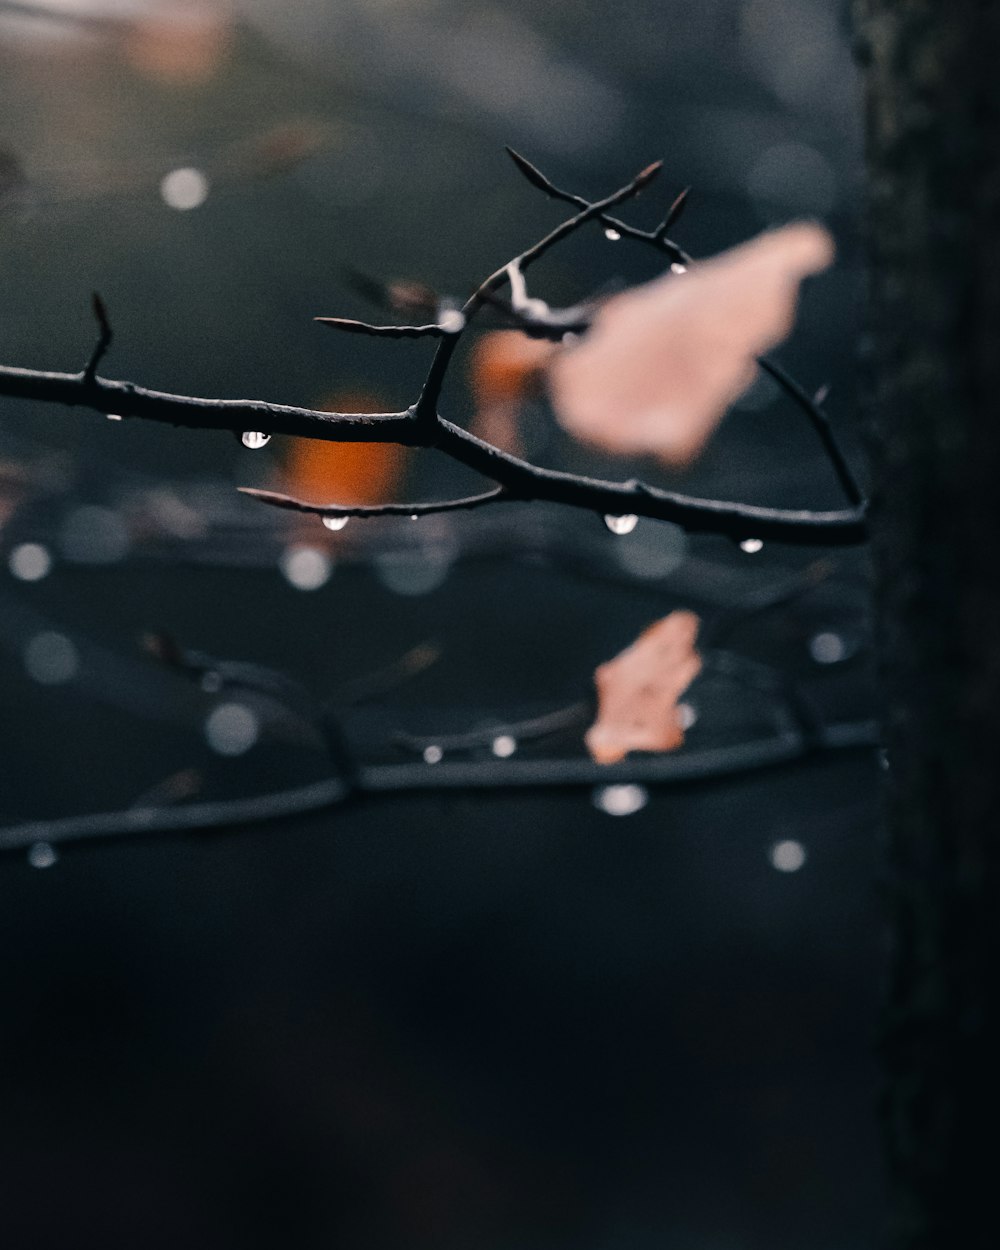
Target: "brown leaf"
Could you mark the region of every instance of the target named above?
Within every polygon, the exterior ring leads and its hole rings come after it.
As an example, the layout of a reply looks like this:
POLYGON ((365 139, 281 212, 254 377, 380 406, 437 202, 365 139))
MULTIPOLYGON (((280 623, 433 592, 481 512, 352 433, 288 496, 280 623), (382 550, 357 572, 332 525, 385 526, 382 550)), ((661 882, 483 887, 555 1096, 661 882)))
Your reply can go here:
POLYGON ((671 466, 685 466, 699 453, 730 404, 752 383, 756 372, 755 358, 781 342, 791 330, 800 282, 805 276, 826 269, 833 259, 833 244, 827 232, 817 225, 801 223, 775 230, 692 268, 689 273, 671 273, 605 301, 580 345, 553 357, 549 372, 550 390, 556 413, 566 429, 581 439, 618 454, 653 454, 671 466))
POLYGON ((702 661, 695 647, 700 619, 691 611, 677 610, 649 626, 632 644, 613 659, 599 666, 594 674, 598 700, 598 717, 585 735, 585 745, 594 762, 600 764, 617 764, 631 751, 672 751, 683 745, 684 735, 678 712, 678 700, 701 670, 702 661))

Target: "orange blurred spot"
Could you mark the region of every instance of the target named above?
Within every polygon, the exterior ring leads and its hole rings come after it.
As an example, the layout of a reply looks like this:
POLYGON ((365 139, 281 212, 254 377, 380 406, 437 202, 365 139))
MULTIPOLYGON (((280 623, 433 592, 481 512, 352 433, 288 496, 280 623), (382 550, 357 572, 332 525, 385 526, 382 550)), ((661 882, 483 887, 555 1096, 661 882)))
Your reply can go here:
MULTIPOLYGON (((305 439, 290 440, 290 451, 282 472, 283 489, 299 498, 321 503, 336 503, 345 505, 382 503, 392 499, 404 474, 408 449, 393 443, 333 442, 305 439)), ((364 392, 345 392, 328 396, 318 406, 324 411, 349 412, 384 412, 384 407, 377 396, 364 392)))
POLYGON ((486 334, 476 342, 469 360, 470 381, 477 401, 484 404, 504 400, 522 400, 541 390, 542 372, 556 349, 556 345, 546 341, 533 339, 517 330, 502 330, 486 334))
POLYGON ((469 373, 476 409, 470 428, 478 437, 512 454, 522 454, 523 449, 519 427, 523 402, 542 391, 543 372, 557 346, 547 341, 532 339, 517 330, 503 330, 486 334, 477 341, 469 357, 469 373))

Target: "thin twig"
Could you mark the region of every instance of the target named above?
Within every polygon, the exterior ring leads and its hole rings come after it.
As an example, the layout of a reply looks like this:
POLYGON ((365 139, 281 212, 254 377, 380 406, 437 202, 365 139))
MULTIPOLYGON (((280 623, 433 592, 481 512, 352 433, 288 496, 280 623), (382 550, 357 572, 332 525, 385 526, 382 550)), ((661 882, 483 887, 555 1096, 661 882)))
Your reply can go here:
POLYGON ((376 505, 357 505, 315 504, 278 492, 255 488, 243 487, 237 488, 241 493, 277 507, 324 517, 348 519, 354 517, 403 516, 417 517, 459 510, 466 510, 506 501, 515 497, 505 486, 498 486, 490 490, 476 495, 442 501, 414 503, 388 503, 376 505))
POLYGON ((92 353, 83 371, 83 379, 85 384, 89 385, 94 382, 97 368, 109 348, 113 338, 113 332, 105 305, 99 293, 95 292, 92 295, 92 309, 98 324, 99 332, 98 338, 92 353))
MULTIPOLYGON (((665 231, 672 223, 670 216, 681 199, 681 208, 690 188, 688 188, 673 203, 663 223, 653 231, 645 231, 631 225, 603 211, 596 215, 601 224, 622 236, 656 246, 658 250, 667 253, 673 263, 688 264, 691 258, 677 245, 665 237, 665 231)), ((506 151, 518 168, 531 184, 552 198, 583 207, 590 204, 585 198, 558 188, 521 154, 507 146, 506 151)), ((676 212, 672 220, 675 221, 680 214, 676 212)))
POLYGON ((419 735, 397 730, 392 736, 393 744, 421 755, 428 747, 438 747, 444 752, 466 751, 491 747, 499 736, 514 738, 515 748, 525 742, 538 740, 570 729, 583 728, 594 718, 595 703, 591 697, 537 716, 518 721, 499 724, 490 728, 458 733, 424 734, 419 735))
POLYGON ((456 332, 436 323, 421 325, 378 325, 347 318, 316 316, 314 321, 340 331, 377 337, 402 338, 441 337, 456 332))

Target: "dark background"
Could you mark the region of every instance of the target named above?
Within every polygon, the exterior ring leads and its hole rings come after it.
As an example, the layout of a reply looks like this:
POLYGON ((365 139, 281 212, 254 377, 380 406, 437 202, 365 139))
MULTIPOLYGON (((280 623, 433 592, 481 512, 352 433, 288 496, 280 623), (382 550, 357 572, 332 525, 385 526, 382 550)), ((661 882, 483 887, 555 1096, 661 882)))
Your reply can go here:
MULTIPOLYGON (((880 965, 875 761, 864 753, 822 754, 780 769, 651 789, 646 807, 623 819, 602 812, 591 785, 507 790, 404 791, 269 826, 193 836, 68 844, 45 870, 13 852, 0 860, 0 1222, 5 1246, 573 1247, 580 1250, 851 1250, 875 1244, 879 1196, 874 1048, 880 965), (776 872, 768 852, 786 838, 806 848, 800 872, 776 872)), ((561 218, 510 167, 501 145, 518 146, 562 184, 596 197, 663 155, 663 185, 633 209, 649 225, 684 184, 696 188, 677 241, 703 256, 794 216, 819 215, 838 237, 838 268, 809 285, 795 339, 780 355, 810 388, 832 382, 831 414, 850 445, 857 290, 858 123, 842 7, 789 0, 624 6, 246 2, 177 56, 106 17, 162 17, 160 6, 62 5, 74 21, 0 18, 0 273, 2 360, 40 368, 79 368, 90 347, 89 292, 103 292, 118 334, 103 372, 179 392, 311 403, 354 389, 397 407, 413 400, 427 358, 424 346, 341 339, 310 323, 314 314, 372 315, 343 279, 344 266, 460 293, 561 218), (278 172, 259 157, 259 137, 290 123, 316 138, 309 155, 278 172), (204 205, 176 212, 160 198, 161 177, 191 165, 209 179, 204 205)), ((336 571, 317 593, 295 591, 275 568, 293 531, 231 488, 270 480, 289 448, 247 452, 226 434, 162 429, 3 401, 0 446, 19 506, 0 533, 4 557, 28 540, 53 552, 53 572, 33 584, 2 573, 0 810, 6 823, 118 809, 182 771, 198 771, 203 798, 259 793, 321 777, 328 765, 303 727, 279 721, 239 758, 212 756, 203 725, 221 696, 159 671, 135 643, 143 630, 168 630, 189 647, 283 669, 324 697, 431 638, 440 661, 352 725, 357 750, 389 759, 391 733, 496 724, 581 697, 593 668, 671 606, 717 607, 791 575, 819 554, 770 547, 756 557, 656 526, 615 540, 592 519, 527 508, 508 524, 476 520, 403 534, 404 522, 315 538, 336 571), (128 553, 82 560, 69 535, 81 506, 132 518, 128 553), (135 532, 136 499, 160 490, 205 520, 168 537, 135 532), (38 682, 25 656, 40 632, 69 639, 77 659, 70 681, 38 682)), ((824 590, 740 633, 736 647, 796 675, 834 721, 871 713, 863 559, 842 554, 824 590), (809 640, 833 628, 848 642, 842 664, 814 664, 809 640)), ((735 410, 685 485, 699 492, 776 504, 834 506, 836 483, 795 412, 764 387, 735 410)), ((556 302, 654 274, 649 259, 593 229, 539 267, 539 292, 556 302)), ((709 689, 689 744, 769 733, 744 694, 709 689)), ((475 486, 464 472, 427 454, 409 462, 407 490, 416 498, 475 486)), ((602 463, 550 431, 540 458, 625 478, 638 466, 602 463)), ((469 407, 462 367, 446 393, 446 415, 461 419, 469 407)))

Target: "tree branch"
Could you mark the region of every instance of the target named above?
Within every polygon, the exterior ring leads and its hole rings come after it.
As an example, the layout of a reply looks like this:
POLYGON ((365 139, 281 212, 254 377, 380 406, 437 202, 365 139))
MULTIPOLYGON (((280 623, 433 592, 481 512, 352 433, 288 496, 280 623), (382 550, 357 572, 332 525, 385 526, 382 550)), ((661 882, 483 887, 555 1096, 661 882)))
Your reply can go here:
POLYGON ((377 325, 353 319, 316 316, 313 321, 344 332, 379 337, 400 338, 443 337, 450 333, 455 333, 463 327, 457 324, 455 329, 450 330, 440 324, 434 323, 422 325, 377 325))
MULTIPOLYGON (((672 262, 687 265, 692 260, 683 250, 665 236, 665 232, 679 217, 684 207, 690 188, 686 188, 674 201, 661 225, 652 231, 644 231, 602 211, 596 215, 601 224, 622 236, 653 245, 670 256, 672 262)), ((507 145, 506 151, 518 168, 531 184, 552 198, 581 207, 588 207, 589 203, 585 198, 558 188, 524 157, 507 145)))
POLYGON ((491 490, 470 496, 441 501, 422 503, 388 503, 376 505, 357 505, 313 504, 279 492, 239 486, 240 493, 280 508, 336 519, 340 518, 388 516, 408 516, 414 519, 426 515, 459 510, 466 510, 506 501, 515 497, 504 486, 498 486, 491 490))
POLYGON ((492 480, 497 485, 478 494, 436 502, 357 506, 309 502, 276 492, 248 489, 243 492, 271 505, 331 518, 422 515, 518 501, 545 500, 608 515, 633 515, 672 522, 689 531, 722 534, 739 541, 750 538, 800 544, 853 545, 867 538, 866 504, 821 408, 796 382, 770 360, 761 365, 811 418, 852 506, 842 510, 819 511, 766 508, 744 503, 695 498, 634 480, 618 483, 540 467, 503 451, 441 417, 438 408, 443 382, 458 341, 482 306, 499 301, 494 293, 506 282, 511 288, 510 312, 528 332, 554 337, 586 326, 586 308, 554 311, 527 297, 523 271, 590 220, 606 222, 619 233, 676 256, 685 266, 691 259, 662 236, 684 208, 685 194, 679 196, 656 231, 640 231, 608 215, 608 210, 637 196, 660 172, 661 162, 653 163, 612 194, 592 203, 553 186, 529 161, 510 152, 524 176, 547 194, 575 205, 581 210, 487 277, 459 309, 444 313, 436 324, 383 326, 342 318, 316 318, 323 323, 348 332, 390 337, 439 338, 419 399, 410 409, 389 413, 335 413, 250 400, 214 399, 175 395, 97 376, 96 369, 111 340, 111 327, 98 296, 93 303, 101 334, 86 368, 77 375, 0 366, 0 395, 87 408, 115 417, 136 417, 190 428, 253 431, 332 441, 391 442, 435 449, 492 480))
POLYGON ((146 419, 187 428, 228 430, 237 434, 249 429, 320 440, 393 442, 419 446, 421 439, 411 410, 389 413, 337 413, 274 404, 257 400, 235 400, 193 397, 155 391, 127 382, 95 377, 89 380, 84 372, 73 374, 0 366, 0 395, 74 407, 85 407, 107 415, 146 419))

